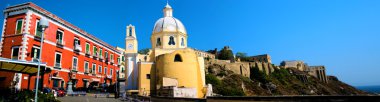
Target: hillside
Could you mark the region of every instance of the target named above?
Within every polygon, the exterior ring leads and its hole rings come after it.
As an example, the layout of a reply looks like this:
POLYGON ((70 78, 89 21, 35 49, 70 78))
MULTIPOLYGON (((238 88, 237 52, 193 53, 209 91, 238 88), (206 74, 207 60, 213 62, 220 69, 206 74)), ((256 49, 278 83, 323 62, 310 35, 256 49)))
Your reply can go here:
POLYGON ((213 63, 207 62, 206 67, 206 83, 209 83, 213 85, 213 92, 218 95, 227 96, 255 96, 284 95, 365 95, 369 93, 356 89, 353 87, 340 81, 334 76, 328 76, 329 82, 327 83, 321 82, 316 78, 296 69, 288 69, 276 68, 272 73, 266 74, 257 68, 250 68, 250 76, 243 76, 231 70, 237 68, 227 68, 234 66, 230 66, 222 65, 217 63, 213 63), (304 79, 300 80, 299 75, 306 75, 306 80, 304 79))

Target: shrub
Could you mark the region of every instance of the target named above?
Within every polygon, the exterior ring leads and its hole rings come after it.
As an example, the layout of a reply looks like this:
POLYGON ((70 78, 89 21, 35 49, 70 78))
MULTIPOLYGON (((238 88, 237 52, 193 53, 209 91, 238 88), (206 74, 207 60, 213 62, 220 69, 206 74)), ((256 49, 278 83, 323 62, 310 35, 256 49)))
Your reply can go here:
POLYGON ((250 70, 250 78, 253 80, 257 80, 262 83, 267 83, 268 81, 267 75, 263 72, 258 69, 260 68, 255 67, 251 67, 250 70))

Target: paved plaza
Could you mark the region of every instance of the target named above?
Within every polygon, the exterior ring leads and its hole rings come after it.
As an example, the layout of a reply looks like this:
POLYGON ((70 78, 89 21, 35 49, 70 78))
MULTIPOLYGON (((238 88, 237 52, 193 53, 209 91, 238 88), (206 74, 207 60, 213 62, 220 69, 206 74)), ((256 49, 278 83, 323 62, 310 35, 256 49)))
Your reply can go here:
POLYGON ((101 97, 95 98, 95 96, 91 94, 92 95, 80 96, 72 96, 58 97, 58 101, 59 100, 63 102, 123 102, 119 99, 116 99, 112 96, 108 98, 104 97, 101 97))

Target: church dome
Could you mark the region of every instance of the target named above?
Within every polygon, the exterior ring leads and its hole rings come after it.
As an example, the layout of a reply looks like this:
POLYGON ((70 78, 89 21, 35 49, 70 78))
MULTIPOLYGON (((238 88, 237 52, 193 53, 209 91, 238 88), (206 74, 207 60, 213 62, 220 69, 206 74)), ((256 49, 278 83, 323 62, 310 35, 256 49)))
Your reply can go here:
POLYGON ((156 21, 156 22, 153 29, 153 33, 158 33, 163 31, 168 32, 179 32, 185 34, 187 34, 186 30, 184 26, 181 21, 177 19, 174 17, 173 17, 172 13, 173 11, 170 5, 167 4, 164 9, 163 11, 164 13, 164 17, 163 17, 156 21))

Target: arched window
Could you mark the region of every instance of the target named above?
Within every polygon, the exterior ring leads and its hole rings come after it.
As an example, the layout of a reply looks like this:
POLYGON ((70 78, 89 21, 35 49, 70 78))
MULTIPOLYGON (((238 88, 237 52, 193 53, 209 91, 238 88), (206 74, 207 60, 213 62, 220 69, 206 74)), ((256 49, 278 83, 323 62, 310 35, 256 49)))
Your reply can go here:
POLYGON ((157 41, 156 46, 161 46, 161 39, 159 38, 157 38, 157 41))
POLYGON ((175 45, 174 37, 172 36, 169 37, 169 41, 168 45, 175 45))
POLYGON ((184 43, 184 38, 182 38, 181 41, 181 46, 182 46, 186 45, 184 43))
POLYGON ((174 62, 182 62, 182 59, 180 55, 178 54, 176 54, 174 60, 174 62))

